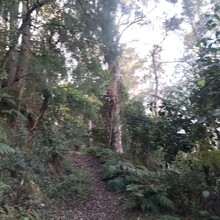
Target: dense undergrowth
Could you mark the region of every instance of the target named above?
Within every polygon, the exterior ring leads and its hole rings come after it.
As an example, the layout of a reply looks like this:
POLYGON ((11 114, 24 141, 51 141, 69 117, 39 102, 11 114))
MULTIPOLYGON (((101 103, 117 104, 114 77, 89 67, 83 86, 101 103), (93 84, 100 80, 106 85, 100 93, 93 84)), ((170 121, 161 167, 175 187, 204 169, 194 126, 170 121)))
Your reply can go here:
POLYGON ((67 159, 63 159, 69 156, 68 155, 70 148, 68 150, 68 141, 64 138, 67 134, 60 135, 57 127, 50 128, 45 135, 43 131, 45 130, 47 125, 45 125, 34 134, 30 137, 22 119, 18 124, 18 126, 12 130, 5 125, 3 120, 0 126, 2 129, 0 148, 0 170, 1 174, 0 179, 0 219, 5 220, 13 220, 17 219, 22 220, 30 220, 47 219, 47 214, 46 210, 51 203, 55 202, 79 198, 85 198, 89 192, 89 174, 67 159))
POLYGON ((21 173, 19 179, 11 176, 9 173, 5 172, 2 173, 2 181, 0 185, 1 199, 0 215, 0 219, 5 220, 13 219, 26 220, 30 220, 47 219, 47 209, 56 204, 63 201, 74 200, 80 198, 85 198, 88 194, 90 190, 89 174, 72 163, 65 161, 66 162, 61 162, 58 173, 55 173, 42 165, 40 173, 32 172, 31 177, 23 176, 21 173))
POLYGON ((123 193, 126 198, 124 205, 124 209, 140 210, 144 212, 163 213, 168 215, 167 219, 178 218, 174 216, 185 216, 189 215, 194 219, 218 219, 220 202, 219 197, 219 189, 214 186, 208 186, 206 183, 204 174, 202 170, 202 166, 199 161, 184 157, 183 153, 178 154, 171 168, 154 167, 144 166, 133 161, 125 156, 119 155, 107 148, 95 148, 90 151, 97 156, 103 164, 103 178, 107 183, 109 190, 119 193, 123 193))

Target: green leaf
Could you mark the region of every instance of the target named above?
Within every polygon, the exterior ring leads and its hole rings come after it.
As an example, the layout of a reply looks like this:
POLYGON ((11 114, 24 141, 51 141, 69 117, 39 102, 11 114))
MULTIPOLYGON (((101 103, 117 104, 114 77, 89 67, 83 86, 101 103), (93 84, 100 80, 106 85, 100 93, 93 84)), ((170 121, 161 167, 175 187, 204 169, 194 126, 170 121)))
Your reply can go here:
POLYGON ((0 155, 5 155, 10 154, 15 152, 13 148, 12 148, 6 144, 2 143, 0 143, 0 155))
POLYGON ((161 205, 162 206, 168 208, 174 208, 174 205, 172 201, 163 193, 164 194, 161 194, 157 195, 157 197, 159 201, 159 202, 161 205))
POLYGON ((207 119, 207 117, 205 116, 199 116, 197 119, 197 123, 200 124, 204 123, 207 119))
POLYGON ((151 199, 144 199, 142 202, 141 207, 143 211, 148 210, 156 213, 159 212, 160 209, 159 208, 151 199))
POLYGON ((149 191, 154 193, 158 193, 159 190, 157 186, 153 185, 150 185, 149 190, 149 191))
POLYGON ((126 187, 125 186, 125 182, 123 177, 117 177, 108 181, 108 186, 109 190, 114 191, 112 192, 120 193, 124 191, 126 187))
POLYGON ((20 218, 20 220, 30 220, 30 218, 28 217, 24 217, 20 218))
POLYGON ((131 198, 129 199, 125 202, 123 206, 124 206, 125 209, 133 209, 137 207, 138 205, 135 198, 131 198))
POLYGON ((214 8, 214 12, 216 12, 220 10, 220 6, 218 5, 214 8))
POLYGON ((198 81, 198 86, 200 87, 204 87, 205 85, 205 80, 203 79, 198 81))
POLYGON ((219 21, 220 21, 220 17, 216 14, 213 16, 219 21))
POLYGON ((216 109, 210 113, 213 114, 211 115, 218 117, 216 116, 220 116, 220 109, 216 109))
POLYGON ((4 192, 3 191, 10 188, 10 186, 5 184, 4 182, 0 181, 0 192, 4 192))
POLYGON ((136 195, 134 196, 140 197, 144 197, 144 196, 143 192, 136 192, 132 194, 136 195))

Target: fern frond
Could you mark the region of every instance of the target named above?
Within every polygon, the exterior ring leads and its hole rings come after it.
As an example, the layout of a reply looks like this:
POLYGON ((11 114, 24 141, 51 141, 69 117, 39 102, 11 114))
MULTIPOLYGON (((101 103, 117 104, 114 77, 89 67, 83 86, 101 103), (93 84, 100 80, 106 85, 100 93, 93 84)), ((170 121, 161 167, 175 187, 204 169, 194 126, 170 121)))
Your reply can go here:
POLYGON ((160 211, 159 207, 150 199, 144 199, 142 202, 141 207, 143 211, 147 211, 145 210, 151 211, 157 213, 160 211))
POLYGON ((108 181, 108 186, 109 190, 110 190, 117 193, 121 193, 125 190, 126 186, 125 185, 125 181, 123 177, 117 177, 108 181))
POLYGON ((130 162, 126 161, 124 162, 120 161, 119 164, 121 168, 124 173, 135 174, 136 173, 136 169, 134 165, 130 162))
POLYGON ((91 149, 90 152, 95 154, 95 156, 100 157, 104 157, 106 159, 113 158, 117 155, 116 154, 112 149, 108 148, 99 147, 95 147, 91 149))
POLYGON ((6 144, 2 143, 0 143, 0 155, 7 155, 15 152, 13 148, 12 148, 6 144))
POLYGON ((10 188, 10 186, 1 181, 0 182, 0 194, 6 190, 10 188))
POLYGON ((39 213, 37 211, 33 210, 29 213, 24 214, 24 216, 20 219, 23 220, 39 220, 43 219, 41 218, 39 213))
POLYGON ((111 165, 106 165, 106 163, 103 167, 103 175, 105 179, 110 179, 116 176, 119 171, 118 166, 113 164, 111 165))
POLYGON ((155 185, 151 184, 149 187, 148 191, 151 192, 155 193, 155 194, 159 193, 160 189, 161 188, 155 185))
POLYGON ((129 198, 124 204, 123 207, 126 209, 133 209, 137 207, 138 205, 138 204, 135 198, 131 197, 133 198, 129 198))
POLYGON ((6 93, 0 93, 0 99, 7 99, 7 102, 11 104, 16 104, 15 99, 14 101, 13 97, 6 93))
POLYGON ((174 205, 172 201, 163 193, 156 195, 156 199, 157 198, 159 202, 162 207, 169 208, 173 209, 174 207, 174 205))

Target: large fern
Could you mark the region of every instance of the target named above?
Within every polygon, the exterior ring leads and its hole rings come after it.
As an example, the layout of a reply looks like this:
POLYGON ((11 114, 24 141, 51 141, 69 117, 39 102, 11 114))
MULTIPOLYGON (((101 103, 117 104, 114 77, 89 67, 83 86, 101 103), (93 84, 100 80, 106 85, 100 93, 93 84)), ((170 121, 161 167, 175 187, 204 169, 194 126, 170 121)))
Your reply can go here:
POLYGON ((17 205, 19 206, 4 205, 4 209, 1 209, 0 207, 0 219, 3 220, 16 220, 14 219, 23 220, 41 220, 42 218, 42 217, 38 211, 32 210, 27 210, 21 206, 17 205))
POLYGON ((119 176, 120 177, 117 177, 108 181, 108 186, 109 190, 117 193, 121 193, 125 191, 126 187, 125 183, 125 179, 123 177, 119 176))
POLYGON ((3 155, 1 156, 5 155, 10 154, 15 152, 13 148, 12 148, 8 145, 4 143, 0 143, 0 155, 3 155))
POLYGON ((113 150, 109 148, 99 147, 92 147, 94 148, 90 148, 88 151, 93 154, 97 157, 101 159, 101 161, 105 162, 105 161, 113 158, 117 158, 118 156, 113 150))
POLYGON ((129 193, 131 197, 138 205, 143 211, 148 210, 146 211, 159 212, 161 208, 161 207, 166 208, 173 209, 174 205, 172 201, 168 198, 167 187, 164 183, 161 177, 161 174, 157 172, 149 171, 146 167, 142 166, 138 166, 134 167, 135 171, 130 172, 126 175, 126 179, 128 183, 126 189, 129 193))
POLYGON ((3 182, 1 180, 0 183, 0 197, 2 197, 2 196, 5 191, 6 190, 10 189, 10 186, 9 186, 3 182))

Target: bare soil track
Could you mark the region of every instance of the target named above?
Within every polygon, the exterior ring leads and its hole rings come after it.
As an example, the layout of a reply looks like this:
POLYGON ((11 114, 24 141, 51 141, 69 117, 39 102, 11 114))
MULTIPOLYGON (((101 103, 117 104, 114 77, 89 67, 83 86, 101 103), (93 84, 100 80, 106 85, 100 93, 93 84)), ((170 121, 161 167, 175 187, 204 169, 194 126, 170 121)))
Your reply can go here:
POLYGON ((107 190, 106 185, 102 180, 101 175, 101 164, 97 161, 95 157, 87 153, 82 154, 75 154, 71 157, 71 161, 79 166, 90 174, 91 181, 90 185, 91 189, 89 196, 85 199, 78 199, 74 201, 70 202, 64 202, 57 207, 56 214, 56 220, 125 220, 129 219, 124 211, 121 206, 122 201, 119 196, 112 193, 107 190))

